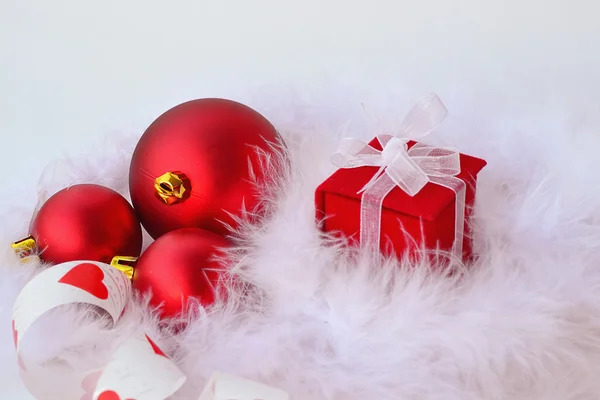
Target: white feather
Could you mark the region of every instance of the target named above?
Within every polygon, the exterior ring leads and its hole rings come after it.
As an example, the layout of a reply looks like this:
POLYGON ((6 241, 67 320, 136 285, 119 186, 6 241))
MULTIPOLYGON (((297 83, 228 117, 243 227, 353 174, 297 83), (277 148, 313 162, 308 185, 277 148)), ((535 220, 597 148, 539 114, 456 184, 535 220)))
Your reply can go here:
MULTIPOLYGON (((116 329, 111 331, 72 308, 57 310, 32 332, 25 350, 40 360, 58 356, 77 366, 91 365, 106 357, 114 346, 137 329, 146 329, 169 354, 174 356, 190 380, 174 398, 195 400, 209 377, 217 370, 253 379, 288 391, 293 399, 361 400, 366 399, 472 400, 491 399, 571 400, 600 398, 600 249, 600 171, 597 154, 600 140, 591 127, 572 126, 567 109, 542 113, 491 109, 490 102, 449 101, 450 119, 431 140, 440 144, 452 144, 464 152, 485 158, 490 163, 480 176, 475 221, 475 239, 481 258, 461 277, 450 277, 425 265, 413 266, 344 251, 342 244, 320 237, 314 221, 314 188, 334 170, 328 160, 343 134, 369 139, 376 134, 361 109, 361 99, 337 95, 337 100, 289 98, 285 102, 252 103, 281 129, 293 164, 280 183, 267 192, 268 220, 259 225, 244 224, 235 237, 236 246, 231 252, 232 273, 253 286, 247 294, 234 293, 227 303, 219 302, 212 310, 194 309, 189 329, 179 334, 159 333, 158 321, 146 308, 144 299, 138 299, 116 329)), ((4 399, 28 399, 18 377, 10 329, 12 305, 20 288, 35 271, 32 266, 21 265, 7 248, 0 256, 0 383, 4 399)), ((127 167, 136 136, 115 137, 110 146, 87 157, 61 163, 68 173, 47 177, 43 184, 50 193, 64 185, 82 182, 102 182, 126 194, 127 167)), ((4 246, 25 235, 31 210, 19 210, 16 205, 6 212, 0 233, 4 246)), ((389 105, 376 114, 389 121, 397 120, 399 107, 389 105)), ((407 109, 413 99, 397 99, 407 109)), ((378 109, 377 104, 367 102, 367 109, 378 109)))

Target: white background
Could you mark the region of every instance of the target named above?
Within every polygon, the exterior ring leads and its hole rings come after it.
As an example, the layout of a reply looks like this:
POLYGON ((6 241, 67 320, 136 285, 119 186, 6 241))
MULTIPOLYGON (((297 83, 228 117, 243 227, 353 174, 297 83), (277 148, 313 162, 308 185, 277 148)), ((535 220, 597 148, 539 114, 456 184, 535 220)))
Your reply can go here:
POLYGON ((0 168, 3 188, 0 203, 18 204, 19 193, 32 197, 35 183, 43 166, 56 157, 90 151, 100 139, 113 132, 142 132, 155 117, 175 104, 197 97, 220 96, 244 100, 242 94, 262 85, 289 85, 295 88, 325 90, 335 82, 369 94, 397 92, 411 96, 431 91, 443 92, 448 97, 479 93, 519 108, 542 109, 549 103, 600 111, 597 94, 600 90, 600 27, 596 2, 571 0, 305 0, 301 1, 269 0, 158 0, 0 0, 0 168))

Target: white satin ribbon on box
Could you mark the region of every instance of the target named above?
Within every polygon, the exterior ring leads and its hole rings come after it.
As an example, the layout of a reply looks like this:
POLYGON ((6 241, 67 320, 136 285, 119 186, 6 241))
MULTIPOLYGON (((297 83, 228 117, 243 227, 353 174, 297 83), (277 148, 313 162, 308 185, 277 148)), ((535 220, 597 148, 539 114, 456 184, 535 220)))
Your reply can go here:
POLYGON ((430 182, 450 189, 455 193, 456 201, 455 224, 455 236, 452 251, 457 258, 462 258, 462 244, 464 235, 465 183, 456 177, 460 172, 460 155, 458 151, 448 148, 440 148, 418 143, 408 149, 408 141, 421 138, 432 132, 447 115, 447 110, 439 98, 433 94, 423 99, 412 108, 402 123, 399 136, 383 135, 376 136, 382 147, 380 151, 359 140, 351 138, 344 139, 340 147, 331 160, 336 167, 345 169, 367 166, 379 167, 378 171, 358 193, 361 193, 360 238, 361 246, 376 250, 380 249, 381 233, 381 217, 383 200, 397 186, 411 197, 418 193, 430 182))

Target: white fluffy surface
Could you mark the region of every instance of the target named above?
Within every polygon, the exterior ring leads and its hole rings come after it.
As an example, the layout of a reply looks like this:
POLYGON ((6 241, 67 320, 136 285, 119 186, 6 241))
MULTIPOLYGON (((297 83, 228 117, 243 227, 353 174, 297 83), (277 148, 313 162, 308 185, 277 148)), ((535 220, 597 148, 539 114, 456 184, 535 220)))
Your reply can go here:
MULTIPOLYGON (((107 355, 109 349, 142 324, 179 363, 188 376, 188 384, 173 398, 194 400, 213 370, 226 371, 283 388, 295 399, 428 399, 451 400, 512 399, 579 400, 600 398, 600 172, 597 153, 600 139, 592 133, 593 121, 573 125, 568 109, 518 112, 487 101, 445 98, 451 117, 430 141, 453 144, 464 152, 486 158, 490 165, 480 174, 475 236, 480 258, 460 280, 429 272, 426 266, 401 265, 361 256, 353 258, 338 247, 329 247, 319 237, 314 222, 313 194, 315 187, 333 171, 328 159, 342 136, 351 135, 367 139, 407 110, 416 99, 390 96, 385 102, 372 102, 372 108, 381 109, 377 122, 362 115, 359 98, 348 96, 315 100, 277 94, 258 96, 246 102, 260 110, 281 129, 294 161, 290 176, 275 193, 273 217, 263 226, 241 229, 233 261, 236 273, 255 285, 249 296, 198 314, 187 331, 179 335, 159 334, 156 322, 140 301, 114 331, 107 331, 73 309, 56 312, 37 329, 28 350, 43 359, 59 355, 77 365, 88 365, 107 355)), ((31 211, 13 208, 2 218, 1 237, 5 245, 0 264, 0 382, 4 399, 29 399, 18 378, 10 327, 12 303, 34 267, 20 265, 7 247, 10 242, 25 235, 31 211)), ((105 149, 94 151, 90 157, 58 162, 61 172, 44 183, 51 192, 71 183, 90 182, 106 184, 124 193, 129 160, 137 135, 112 137, 105 149)))

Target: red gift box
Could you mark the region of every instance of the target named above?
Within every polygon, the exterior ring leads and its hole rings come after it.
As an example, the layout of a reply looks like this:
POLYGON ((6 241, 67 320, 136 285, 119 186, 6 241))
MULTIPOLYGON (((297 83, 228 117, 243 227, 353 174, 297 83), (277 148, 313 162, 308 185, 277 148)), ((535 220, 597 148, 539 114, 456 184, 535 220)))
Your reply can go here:
MULTIPOLYGON (((451 251, 455 239, 456 191, 429 181, 415 196, 410 196, 399 187, 395 187, 384 197, 381 210, 380 249, 383 254, 400 256, 408 253, 413 254, 422 248, 436 250, 451 251)), ((361 196, 358 192, 368 183, 379 170, 378 166, 364 166, 355 168, 340 168, 318 187, 315 194, 316 214, 321 229, 334 235, 347 237, 352 245, 360 243, 360 234, 361 196)), ((484 160, 460 153, 460 173, 456 176, 466 184, 465 193, 464 232, 462 248, 463 260, 468 261, 472 256, 472 241, 469 223, 475 197, 477 174, 487 164, 484 160)), ((381 152, 382 148, 377 137, 368 144, 381 152)), ((408 149, 417 142, 409 141, 408 149)))

